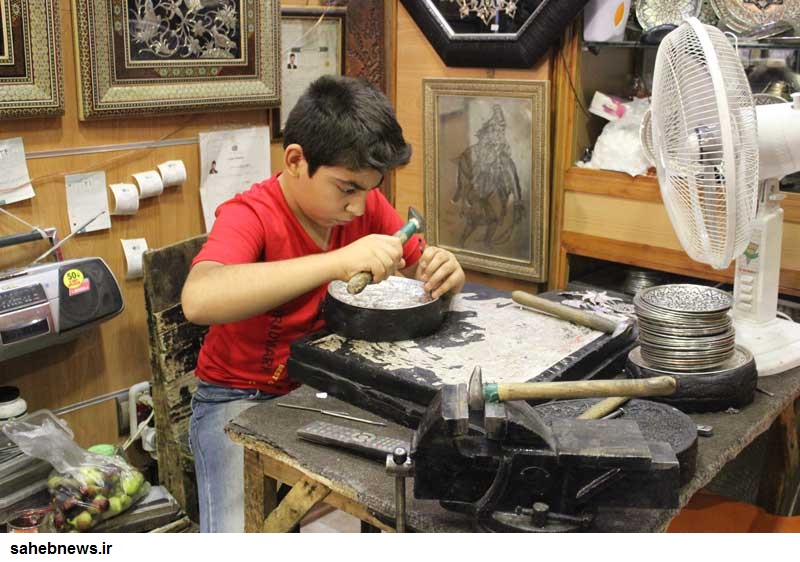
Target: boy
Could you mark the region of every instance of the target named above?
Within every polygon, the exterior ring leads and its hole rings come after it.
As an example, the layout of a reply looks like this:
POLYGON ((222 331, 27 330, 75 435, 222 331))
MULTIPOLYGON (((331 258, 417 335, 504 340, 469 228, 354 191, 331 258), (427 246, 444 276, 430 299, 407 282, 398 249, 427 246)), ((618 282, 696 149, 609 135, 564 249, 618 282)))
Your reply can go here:
POLYGON ((385 173, 408 162, 411 152, 387 98, 367 84, 350 78, 325 76, 312 83, 291 111, 284 130, 284 170, 220 206, 208 240, 195 259, 181 296, 184 312, 190 322, 212 325, 200 351, 196 372, 200 381, 192 402, 190 441, 195 458, 199 497, 201 532, 243 531, 243 451, 222 432, 225 424, 257 401, 288 393, 299 385, 288 378, 285 367, 290 342, 324 326, 319 311, 329 281, 346 280, 360 271, 370 271, 376 283, 397 272, 422 280, 434 297, 462 290, 464 273, 452 253, 430 246, 421 251, 422 241, 415 234, 403 245, 392 235, 405 222, 376 188, 382 183, 385 173))

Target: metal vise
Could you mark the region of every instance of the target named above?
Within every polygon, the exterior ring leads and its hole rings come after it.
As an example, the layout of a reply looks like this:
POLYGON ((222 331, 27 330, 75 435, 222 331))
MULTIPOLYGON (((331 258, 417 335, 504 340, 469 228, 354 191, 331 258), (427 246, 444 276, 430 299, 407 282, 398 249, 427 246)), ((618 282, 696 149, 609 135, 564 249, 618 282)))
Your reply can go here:
MULTIPOLYGON (((607 420, 555 419, 546 422, 528 402, 512 401, 469 405, 467 384, 443 385, 435 397, 413 437, 411 454, 415 467, 414 494, 417 499, 438 499, 444 508, 470 515, 480 529, 497 531, 562 532, 590 528, 597 509, 605 507, 642 507, 665 508, 678 506, 679 463, 670 444, 645 440, 635 420, 607 420)), ((479 369, 477 379, 473 375, 473 383, 481 385, 479 369)))

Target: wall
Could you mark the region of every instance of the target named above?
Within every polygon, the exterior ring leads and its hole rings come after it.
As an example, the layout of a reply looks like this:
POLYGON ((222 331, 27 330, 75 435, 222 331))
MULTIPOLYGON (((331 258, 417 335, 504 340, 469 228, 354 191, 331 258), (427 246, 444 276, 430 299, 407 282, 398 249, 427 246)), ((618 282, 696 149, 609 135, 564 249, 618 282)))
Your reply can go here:
MULTIPOLYGON (((178 188, 168 188, 161 197, 143 200, 138 214, 130 217, 112 217, 112 229, 77 236, 63 247, 64 258, 100 256, 108 263, 120 283, 126 307, 122 314, 81 336, 73 342, 0 363, 0 385, 18 385, 31 410, 43 408, 55 409, 124 388, 150 377, 142 280, 125 281, 125 262, 119 239, 145 237, 152 249, 201 233, 204 229, 198 191, 198 148, 193 144, 167 148, 29 160, 28 166, 36 192, 34 199, 5 206, 12 212, 30 223, 44 227, 55 226, 61 238, 70 232, 66 210, 64 175, 83 171, 105 171, 108 183, 131 181, 131 173, 147 170, 168 159, 182 158, 187 166, 188 181, 178 188)), ((50 150, 156 140, 164 138, 192 138, 202 131, 268 124, 266 111, 225 112, 152 118, 135 118, 83 123, 78 121, 70 0, 60 0, 66 112, 63 117, 0 122, 0 138, 23 137, 27 153, 50 150)), ((112 400, 65 415, 82 446, 116 439, 116 411, 112 400)), ((0 269, 15 265, 23 265, 45 250, 45 243, 35 243, 9 250, 0 250, 0 269)), ((0 215, 0 235, 29 231, 28 227, 0 215)))
MULTIPOLYGON (((43 408, 56 409, 121 389, 150 377, 142 280, 125 280, 125 262, 119 239, 145 237, 153 249, 199 234, 204 230, 198 191, 199 165, 196 144, 167 148, 29 160, 28 165, 37 197, 5 207, 24 220, 43 227, 55 226, 62 237, 69 233, 63 175, 72 173, 105 170, 108 183, 130 181, 132 173, 147 170, 166 160, 180 158, 187 164, 188 181, 180 187, 166 190, 158 199, 142 200, 140 212, 132 217, 113 217, 112 229, 78 236, 63 247, 64 257, 100 256, 109 264, 121 285, 126 306, 124 313, 70 343, 0 363, 0 385, 18 385, 32 410, 43 408)), ((157 140, 165 138, 194 138, 200 131, 268 124, 268 111, 220 112, 182 116, 120 119, 82 123, 78 121, 70 0, 60 0, 66 112, 63 117, 0 122, 0 138, 23 137, 27 152, 157 140)), ((466 69, 446 68, 398 0, 387 0, 388 40, 394 47, 389 52, 388 82, 404 132, 416 151, 410 164, 395 175, 395 204, 404 213, 410 204, 424 210, 422 151, 422 78, 429 77, 548 79, 551 65, 547 59, 534 69, 514 70, 466 69)), ((113 400, 64 415, 82 445, 116 440, 116 415, 113 400)), ((0 252, 0 268, 26 263, 46 248, 43 242, 0 252)), ((468 279, 506 289, 519 288, 536 292, 536 285, 468 271, 468 279)), ((28 231, 27 227, 0 216, 0 235, 28 231)), ((275 143, 271 148, 272 170, 281 169, 282 147, 275 143)), ((321 3, 301 0, 284 0, 283 5, 317 5, 321 3)))
MULTIPOLYGON (((422 82, 424 78, 446 77, 451 78, 487 78, 533 80, 549 79, 551 66, 549 58, 545 57, 540 64, 530 69, 447 68, 403 6, 397 1, 396 44, 394 60, 397 114, 406 138, 414 148, 412 160, 406 167, 396 173, 396 190, 395 205, 403 214, 409 205, 424 210, 423 127, 423 113, 422 82)), ((536 284, 475 272, 467 271, 468 280, 491 285, 505 290, 520 289, 537 293, 536 284)))

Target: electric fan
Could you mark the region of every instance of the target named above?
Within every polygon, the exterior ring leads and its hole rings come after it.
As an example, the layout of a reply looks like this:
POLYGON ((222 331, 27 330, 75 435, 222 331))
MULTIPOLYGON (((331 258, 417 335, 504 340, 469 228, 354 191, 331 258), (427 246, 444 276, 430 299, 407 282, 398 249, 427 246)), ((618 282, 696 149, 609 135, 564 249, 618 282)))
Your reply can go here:
POLYGON ((649 123, 646 118, 642 131, 644 150, 653 157, 663 200, 671 222, 684 250, 692 259, 724 270, 736 258, 733 313, 737 344, 747 348, 755 358, 759 376, 775 374, 800 365, 800 325, 776 317, 783 213, 780 207, 779 178, 800 169, 800 97, 794 97, 794 103, 755 106, 748 81, 736 51, 720 30, 691 17, 664 38, 657 53, 649 123))

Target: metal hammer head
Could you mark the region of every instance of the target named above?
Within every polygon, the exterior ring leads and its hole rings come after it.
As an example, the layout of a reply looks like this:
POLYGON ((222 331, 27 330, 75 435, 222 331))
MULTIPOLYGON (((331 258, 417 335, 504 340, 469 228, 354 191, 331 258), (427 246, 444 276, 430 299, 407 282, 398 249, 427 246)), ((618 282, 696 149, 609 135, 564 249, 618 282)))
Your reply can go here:
POLYGON ((426 226, 424 218, 421 213, 414 208, 410 206, 408 210, 408 222, 413 222, 416 226, 416 233, 424 233, 426 226))
POLYGON ((471 411, 483 411, 485 406, 484 392, 482 378, 482 371, 480 366, 475 366, 471 375, 468 388, 468 406, 471 411))

